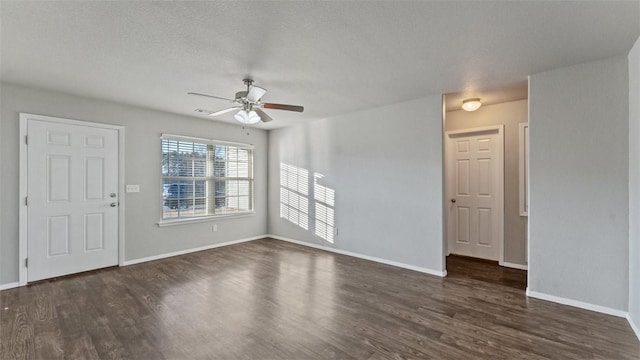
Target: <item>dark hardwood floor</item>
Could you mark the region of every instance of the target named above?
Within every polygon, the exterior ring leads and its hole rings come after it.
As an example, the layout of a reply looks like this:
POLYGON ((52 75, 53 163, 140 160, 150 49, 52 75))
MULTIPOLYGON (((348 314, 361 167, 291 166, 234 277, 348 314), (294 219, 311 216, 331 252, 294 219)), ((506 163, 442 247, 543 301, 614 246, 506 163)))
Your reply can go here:
POLYGON ((444 279, 416 272, 274 240, 260 240, 147 263, 98 271, 0 292, 0 359, 355 359, 640 359, 640 344, 625 319, 605 315, 525 297, 520 288, 460 275, 452 268, 452 275, 444 279))
POLYGON ((527 271, 499 266, 497 261, 486 260, 451 254, 447 258, 446 266, 448 279, 461 278, 467 278, 498 285, 501 285, 516 288, 514 289, 526 290, 527 275, 527 271))

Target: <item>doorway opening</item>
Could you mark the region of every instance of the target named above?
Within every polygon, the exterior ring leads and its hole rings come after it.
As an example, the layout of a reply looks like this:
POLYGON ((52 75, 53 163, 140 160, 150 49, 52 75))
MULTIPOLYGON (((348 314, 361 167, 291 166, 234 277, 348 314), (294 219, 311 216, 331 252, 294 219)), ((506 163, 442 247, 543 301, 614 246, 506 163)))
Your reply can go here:
POLYGON ((445 94, 443 98, 443 162, 444 172, 443 203, 445 266, 448 276, 469 278, 522 289, 526 289, 528 245, 527 181, 528 173, 528 85, 526 81, 504 88, 470 92, 445 94), (475 111, 462 110, 463 99, 479 98, 483 105, 475 111))

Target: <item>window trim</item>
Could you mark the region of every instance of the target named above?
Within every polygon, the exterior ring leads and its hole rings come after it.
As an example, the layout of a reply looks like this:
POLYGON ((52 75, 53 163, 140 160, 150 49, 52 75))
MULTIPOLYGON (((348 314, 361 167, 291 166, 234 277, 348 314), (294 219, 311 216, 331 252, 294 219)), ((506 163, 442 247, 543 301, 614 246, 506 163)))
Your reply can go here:
POLYGON ((178 135, 168 134, 162 133, 160 139, 163 140, 184 141, 187 142, 197 142, 209 145, 214 145, 233 146, 247 148, 254 150, 253 144, 249 144, 237 142, 233 142, 204 138, 195 137, 178 135))
POLYGON ((161 220, 156 223, 158 227, 163 227, 196 223, 206 222, 246 217, 250 217, 255 216, 256 212, 254 211, 245 211, 232 214, 227 214, 213 215, 198 217, 185 218, 171 219, 167 219, 161 220))
MULTIPOLYGON (((251 149, 250 169, 249 169, 251 185, 250 192, 251 210, 245 211, 240 211, 236 213, 200 216, 194 217, 177 218, 169 219, 164 219, 162 213, 162 209, 164 205, 164 199, 161 199, 161 219, 156 223, 158 227, 162 227, 195 223, 205 222, 235 218, 249 217, 255 215, 254 182, 253 169, 254 165, 253 158, 254 147, 253 144, 226 141, 204 138, 188 136, 162 133, 160 137, 160 141, 167 140, 199 143, 209 145, 215 145, 228 146, 251 149)), ((164 178, 161 173, 160 178, 160 186, 162 187, 162 180, 164 178)), ((162 194, 162 188, 160 190, 162 194)))

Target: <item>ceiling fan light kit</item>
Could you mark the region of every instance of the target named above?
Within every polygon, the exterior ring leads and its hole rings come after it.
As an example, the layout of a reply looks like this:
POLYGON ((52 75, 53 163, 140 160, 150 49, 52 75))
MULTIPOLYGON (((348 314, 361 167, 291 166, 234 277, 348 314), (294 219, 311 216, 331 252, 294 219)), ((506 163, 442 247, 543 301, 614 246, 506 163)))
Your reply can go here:
POLYGON ((235 99, 230 99, 201 93, 189 92, 188 95, 195 95, 230 101, 236 104, 234 106, 217 111, 213 111, 201 109, 197 109, 194 111, 211 116, 218 116, 231 111, 240 110, 233 117, 242 124, 254 124, 260 121, 267 122, 274 120, 261 109, 268 109, 283 110, 288 111, 303 112, 304 106, 269 103, 262 102, 261 98, 266 94, 267 90, 261 87, 253 85, 253 79, 243 79, 244 83, 247 87, 246 91, 240 91, 235 94, 235 99))
POLYGON ((261 119, 256 112, 252 110, 247 112, 246 110, 240 110, 236 115, 235 113, 234 118, 238 121, 244 124, 253 124, 257 123, 262 120, 261 119))
POLYGON ((481 105, 480 98, 469 98, 471 99, 467 99, 463 100, 462 105, 462 109, 470 112, 475 111, 481 107, 481 105))

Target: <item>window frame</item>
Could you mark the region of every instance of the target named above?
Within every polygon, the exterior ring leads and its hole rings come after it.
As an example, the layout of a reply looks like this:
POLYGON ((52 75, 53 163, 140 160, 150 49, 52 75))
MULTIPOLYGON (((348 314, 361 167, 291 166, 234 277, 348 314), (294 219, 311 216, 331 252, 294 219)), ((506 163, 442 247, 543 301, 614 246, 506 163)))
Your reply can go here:
POLYGON ((255 216, 254 181, 253 156, 254 150, 254 146, 250 144, 195 137, 169 134, 162 134, 160 138, 160 193, 163 194, 160 198, 160 221, 156 222, 159 227, 211 221, 229 218, 237 218, 251 216, 255 216), (215 200, 216 202, 215 187, 216 181, 221 180, 249 180, 249 193, 248 197, 250 210, 240 211, 233 213, 212 214, 191 216, 187 217, 164 218, 164 179, 180 181, 205 181, 205 188, 207 185, 206 181, 211 181, 214 189, 213 197, 210 201, 205 197, 205 202, 208 206, 212 203, 215 210, 215 200), (170 176, 165 176, 162 172, 162 145, 164 140, 187 142, 207 145, 207 156, 206 161, 211 163, 211 176, 194 176, 190 177, 170 176), (214 167, 215 159, 209 159, 209 146, 220 146, 241 148, 249 150, 248 169, 248 177, 214 177, 214 167))

